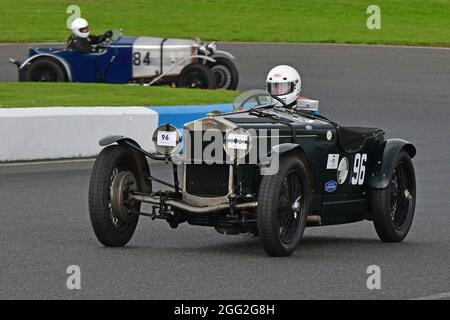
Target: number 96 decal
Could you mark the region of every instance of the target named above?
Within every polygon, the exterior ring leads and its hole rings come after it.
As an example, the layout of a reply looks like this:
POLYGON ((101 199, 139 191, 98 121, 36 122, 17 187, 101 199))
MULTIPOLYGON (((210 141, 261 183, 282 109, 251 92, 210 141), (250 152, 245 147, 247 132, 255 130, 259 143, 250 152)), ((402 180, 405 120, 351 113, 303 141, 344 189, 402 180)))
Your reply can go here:
POLYGON ((366 170, 367 154, 362 154, 358 153, 355 155, 352 173, 350 181, 352 185, 363 185, 364 183, 366 170))

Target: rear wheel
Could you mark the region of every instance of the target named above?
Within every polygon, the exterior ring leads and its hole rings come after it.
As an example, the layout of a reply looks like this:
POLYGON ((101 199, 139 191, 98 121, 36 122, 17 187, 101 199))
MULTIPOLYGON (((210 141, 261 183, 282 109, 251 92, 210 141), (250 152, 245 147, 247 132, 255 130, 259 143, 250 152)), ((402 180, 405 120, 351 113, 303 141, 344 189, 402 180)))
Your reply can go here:
POLYGON ((406 151, 402 151, 398 155, 395 161, 393 170, 391 174, 388 187, 380 190, 376 189, 371 190, 370 205, 370 210, 373 217, 375 229, 380 239, 385 242, 400 242, 407 236, 413 221, 416 197, 416 185, 414 168, 410 156, 406 151))
POLYGON ((180 75, 179 80, 179 87, 187 88, 210 89, 216 89, 216 80, 213 73, 207 66, 200 64, 190 64, 184 68, 180 75))
POLYGON ((39 59, 32 61, 26 72, 24 76, 24 80, 28 82, 66 82, 67 80, 66 74, 60 64, 53 59, 49 58, 39 58, 39 59))
POLYGON ((96 236, 103 245, 111 247, 120 247, 124 246, 128 243, 135 231, 139 218, 140 206, 139 202, 128 201, 127 196, 130 192, 135 192, 140 191, 136 166, 132 153, 127 147, 118 145, 109 146, 102 150, 96 160, 92 171, 89 189, 89 209, 91 222, 96 236))
POLYGON ((277 174, 263 177, 258 198, 257 219, 257 234, 261 238, 265 252, 272 256, 288 256, 295 250, 303 236, 311 201, 311 194, 309 176, 304 160, 295 155, 289 155, 281 158, 279 171, 277 174))
POLYGON ((216 61, 215 63, 211 63, 211 70, 215 76, 217 85, 217 89, 232 90, 236 90, 238 86, 239 80, 239 74, 237 69, 234 63, 230 60, 226 58, 222 57, 213 57, 216 61))

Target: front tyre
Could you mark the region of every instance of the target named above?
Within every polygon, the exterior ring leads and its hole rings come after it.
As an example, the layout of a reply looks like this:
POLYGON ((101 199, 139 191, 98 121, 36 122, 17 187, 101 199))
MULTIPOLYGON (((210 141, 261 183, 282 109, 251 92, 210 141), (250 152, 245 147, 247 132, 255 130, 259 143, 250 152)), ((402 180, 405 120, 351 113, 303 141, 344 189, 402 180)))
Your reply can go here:
POLYGON ((234 63, 229 59, 222 57, 213 57, 217 61, 214 63, 209 63, 212 71, 216 79, 217 89, 232 90, 236 90, 238 86, 239 82, 239 75, 238 70, 234 63))
POLYGON ((370 211, 373 217, 375 229, 380 239, 385 242, 400 242, 407 236, 412 224, 414 215, 416 198, 416 188, 415 173, 411 158, 406 151, 401 151, 395 160, 393 170, 390 175, 389 184, 385 189, 375 189, 371 190, 370 201, 370 211))
POLYGON ((132 153, 127 147, 119 145, 113 145, 105 148, 98 156, 96 160, 92 171, 89 188, 89 210, 91 223, 95 234, 99 241, 104 245, 110 247, 121 247, 126 245, 134 234, 139 218, 140 206, 140 202, 131 202, 126 199, 129 192, 136 192, 140 191, 136 166, 132 153))
POLYGON ((257 220, 257 232, 262 241, 265 252, 271 256, 289 256, 296 248, 302 238, 306 224, 307 218, 310 209, 311 197, 310 181, 305 159, 294 155, 287 155, 280 158, 280 167, 278 173, 274 175, 263 176, 258 197, 257 220))
POLYGON ((66 82, 67 80, 66 72, 63 69, 60 63, 51 58, 47 58, 39 58, 34 61, 32 61, 30 66, 26 70, 24 74, 21 79, 27 82, 66 82))
POLYGON ((179 77, 179 87, 185 88, 202 89, 216 89, 216 80, 213 73, 206 65, 194 63, 187 66, 183 69, 179 77))

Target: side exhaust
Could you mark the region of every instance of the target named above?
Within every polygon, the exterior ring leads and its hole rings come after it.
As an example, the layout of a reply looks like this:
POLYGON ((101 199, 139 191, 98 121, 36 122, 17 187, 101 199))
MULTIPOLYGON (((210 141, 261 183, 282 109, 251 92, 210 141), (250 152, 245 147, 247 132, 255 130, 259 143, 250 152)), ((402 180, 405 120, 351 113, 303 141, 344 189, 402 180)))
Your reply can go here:
MULTIPOLYGON (((200 214, 211 213, 222 211, 230 208, 230 204, 226 203, 212 206, 204 207, 200 207, 192 206, 177 200, 168 200, 164 203, 167 205, 188 212, 200 214)), ((152 196, 137 194, 131 194, 130 199, 141 202, 146 203, 157 205, 161 205, 160 198, 156 196, 152 196)), ((256 208, 258 203, 255 200, 254 202, 243 203, 235 205, 236 209, 242 210, 247 209, 256 208)), ((312 215, 307 217, 307 223, 310 225, 314 225, 321 226, 321 217, 317 215, 312 215)))
MULTIPOLYGON (((184 203, 177 200, 166 200, 165 204, 172 207, 185 211, 198 214, 211 213, 222 211, 230 208, 230 204, 226 203, 212 206, 204 207, 198 207, 189 205, 184 203)), ((156 196, 151 196, 135 194, 132 194, 130 198, 133 200, 150 204, 161 205, 160 198, 156 196)), ((250 202, 246 203, 242 203, 235 206, 236 208, 241 210, 255 208, 257 207, 257 202, 250 202)))
POLYGON ((19 61, 12 58, 10 58, 9 61, 10 62, 13 64, 15 64, 19 69, 20 67, 22 64, 23 63, 19 61))

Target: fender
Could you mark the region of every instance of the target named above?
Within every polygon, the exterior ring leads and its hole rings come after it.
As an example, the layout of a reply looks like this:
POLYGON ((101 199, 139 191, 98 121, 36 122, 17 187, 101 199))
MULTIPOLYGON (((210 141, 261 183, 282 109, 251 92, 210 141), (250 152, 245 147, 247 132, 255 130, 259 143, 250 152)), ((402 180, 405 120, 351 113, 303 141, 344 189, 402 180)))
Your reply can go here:
POLYGON ((43 57, 48 57, 54 59, 61 64, 64 69, 65 69, 67 76, 69 82, 72 82, 72 75, 70 67, 66 60, 60 57, 50 54, 38 54, 29 58, 18 67, 19 68, 19 72, 23 69, 31 62, 38 58, 43 57))
POLYGON ((229 58, 233 60, 237 59, 236 58, 234 55, 226 51, 220 50, 216 50, 213 56, 212 55, 213 59, 215 56, 224 56, 229 58))
POLYGON ((110 136, 104 138, 99 141, 99 145, 103 147, 116 143, 119 145, 127 145, 131 152, 135 161, 139 175, 142 178, 140 182, 142 192, 150 194, 152 191, 152 184, 150 178, 150 170, 149 165, 145 156, 147 153, 141 148, 137 142, 132 139, 126 137, 121 135, 116 135, 110 136))
POLYGON ((409 155, 412 159, 416 154, 416 149, 412 144, 407 141, 400 139, 389 139, 382 145, 380 150, 379 157, 369 177, 368 184, 371 188, 379 189, 383 189, 387 187, 389 183, 390 176, 393 169, 395 159, 402 150, 405 150, 409 155))
MULTIPOLYGON (((263 157, 258 165, 264 167, 268 167, 271 165, 273 154, 275 153, 281 156, 291 151, 297 152, 303 155, 307 158, 304 150, 302 146, 298 144, 292 143, 285 143, 273 146, 271 150, 267 155, 263 157)), ((307 159, 308 160, 308 164, 309 164, 309 160, 307 159)))

